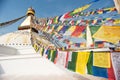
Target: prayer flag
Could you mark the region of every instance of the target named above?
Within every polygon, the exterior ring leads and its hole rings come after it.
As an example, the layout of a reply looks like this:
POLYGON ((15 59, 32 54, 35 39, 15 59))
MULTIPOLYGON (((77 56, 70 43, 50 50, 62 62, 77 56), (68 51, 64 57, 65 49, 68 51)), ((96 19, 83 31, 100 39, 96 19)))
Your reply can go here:
POLYGON ((115 75, 116 79, 116 80, 120 80, 120 53, 118 52, 112 52, 111 55, 112 62, 115 75))
POLYGON ((58 22, 58 18, 60 17, 57 16, 53 18, 53 23, 57 24, 58 22))
POLYGON ((75 43, 74 46, 76 47, 80 47, 80 44, 82 43, 75 43))
POLYGON ((111 66, 112 67, 108 68, 108 80, 116 80, 115 77, 115 76, 112 63, 111 61, 111 66))
POLYGON ((85 74, 86 70, 86 65, 88 61, 89 55, 91 53, 87 52, 78 52, 77 60, 76 65, 76 72, 80 73, 81 74, 85 74))
POLYGON ((68 62, 68 69, 71 70, 75 72, 76 70, 76 65, 77 57, 78 53, 76 52, 72 52, 72 59, 71 57, 72 60, 68 62))
POLYGON ((71 17, 70 12, 69 12, 65 14, 64 13, 64 18, 67 19, 68 18, 72 18, 72 15, 71 17))
POLYGON ((88 74, 91 74, 92 76, 93 72, 92 68, 93 64, 93 51, 91 51, 88 59, 87 66, 87 70, 88 74))
POLYGON ((105 41, 113 43, 118 43, 120 40, 120 26, 102 26, 93 36, 94 38, 105 41))
POLYGON ((60 21, 64 21, 68 18, 72 18, 72 15, 71 17, 70 12, 68 12, 64 14, 60 17, 60 21))
POLYGON ((56 64, 60 66, 65 67, 66 65, 66 63, 67 51, 58 51, 58 56, 56 64))
POLYGON ((110 68, 110 52, 94 52, 93 55, 93 66, 95 66, 105 68, 110 68))
POLYGON ((85 30, 85 26, 76 26, 74 31, 72 32, 71 36, 73 37, 77 37, 81 36, 82 32, 85 30))
POLYGON ((56 52, 58 52, 54 50, 52 56, 51 60, 53 63, 56 57, 56 52))
POLYGON ((89 26, 91 33, 91 35, 95 34, 98 30, 100 27, 101 26, 89 26))
POLYGON ((56 30, 58 32, 64 27, 61 25, 60 24, 56 30))
POLYGON ((76 26, 70 26, 70 28, 63 34, 66 35, 71 35, 74 30, 75 32, 76 26))
POLYGON ((59 32, 57 32, 63 34, 67 31, 65 30, 68 30, 69 26, 63 26, 59 32))
POLYGON ((73 10, 70 14, 73 15, 82 11, 90 7, 91 5, 92 4, 88 4, 86 5, 81 7, 73 10))
POLYGON ((43 57, 44 49, 44 48, 40 48, 40 53, 43 57))
POLYGON ((94 66, 92 67, 93 73, 93 75, 96 76, 107 78, 108 78, 108 75, 107 70, 108 69, 104 68, 94 66))
POLYGON ((47 56, 48 54, 47 58, 50 59, 51 57, 51 53, 52 55, 51 51, 53 50, 48 50, 47 56))
POLYGON ((104 41, 96 41, 95 43, 95 47, 99 48, 103 48, 104 46, 104 41))

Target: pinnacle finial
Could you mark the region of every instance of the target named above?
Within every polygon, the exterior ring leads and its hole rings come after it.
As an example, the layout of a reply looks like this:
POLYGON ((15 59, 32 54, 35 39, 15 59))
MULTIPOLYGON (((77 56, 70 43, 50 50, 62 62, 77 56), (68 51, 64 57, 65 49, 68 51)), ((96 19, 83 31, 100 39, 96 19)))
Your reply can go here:
POLYGON ((31 6, 29 9, 28 7, 28 10, 26 14, 29 15, 33 15, 34 17, 35 11, 31 6))

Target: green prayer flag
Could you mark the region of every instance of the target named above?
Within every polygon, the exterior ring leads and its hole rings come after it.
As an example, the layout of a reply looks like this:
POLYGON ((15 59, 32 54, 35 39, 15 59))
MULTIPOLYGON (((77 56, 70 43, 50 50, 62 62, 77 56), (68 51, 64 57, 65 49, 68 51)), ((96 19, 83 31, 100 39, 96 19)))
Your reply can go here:
POLYGON ((97 32, 100 27, 101 26, 89 26, 91 32, 91 36, 92 35, 97 32))
POLYGON ((72 52, 72 62, 75 63, 76 63, 77 60, 77 56, 78 52, 72 52))
POLYGON ((53 63, 56 57, 56 52, 58 51, 53 51, 52 57, 51 60, 53 63))
POLYGON ((51 50, 49 50, 48 53, 48 59, 52 58, 51 57, 51 50))
POLYGON ((42 57, 44 53, 44 48, 42 48, 42 57))
POLYGON ((70 62, 69 60, 68 65, 68 69, 75 72, 76 70, 76 63, 70 62))
POLYGON ((72 52, 72 60, 68 62, 68 69, 74 71, 75 73, 76 69, 76 65, 77 57, 78 52, 72 52))
POLYGON ((93 51, 91 51, 89 57, 87 65, 88 74, 91 74, 92 76, 93 72, 92 68, 93 64, 93 51))

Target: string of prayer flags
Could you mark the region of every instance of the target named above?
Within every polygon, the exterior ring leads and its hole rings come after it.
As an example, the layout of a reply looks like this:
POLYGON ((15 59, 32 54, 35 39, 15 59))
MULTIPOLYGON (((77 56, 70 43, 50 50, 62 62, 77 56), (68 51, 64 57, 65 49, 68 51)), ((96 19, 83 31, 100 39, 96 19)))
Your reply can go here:
MULTIPOLYGON (((70 12, 68 12, 62 15, 53 17, 54 18, 48 18, 46 23, 47 25, 54 24, 62 24, 64 22, 65 23, 69 23, 67 21, 67 19, 75 17, 86 16, 88 16, 98 14, 96 15, 101 14, 103 14, 111 12, 116 11, 116 8, 114 7, 100 9, 94 10, 96 11, 92 11, 82 12, 82 11, 90 7, 91 4, 87 4, 89 5, 86 5, 82 7, 76 9, 70 12)), ((78 21, 70 21, 69 24, 73 25, 78 23, 76 22, 78 21)), ((94 20, 92 24, 93 24, 93 25, 97 23, 98 20, 94 20)), ((39 25, 41 22, 42 21, 39 21, 39 25)), ((45 25, 45 22, 44 23, 45 25)))
POLYGON ((86 16, 95 15, 102 14, 106 14, 107 13, 116 11, 116 8, 115 7, 111 7, 109 8, 97 9, 97 10, 85 12, 80 12, 76 14, 74 14, 75 17, 86 16))
MULTIPOLYGON (((68 68, 68 69, 81 74, 86 74, 86 72, 89 74, 100 77, 108 78, 110 80, 115 80, 116 77, 116 80, 119 80, 119 57, 120 57, 119 53, 115 52, 114 54, 114 52, 111 54, 112 62, 111 64, 110 57, 110 52, 94 52, 93 54, 93 51, 89 52, 82 52, 84 51, 80 52, 81 51, 77 52, 73 52, 65 51, 55 50, 45 49, 44 52, 47 56, 46 58, 47 58, 56 64, 62 67, 67 68, 68 68), (113 62, 113 66, 112 64, 113 62), (115 72, 115 76, 114 74, 115 72)), ((42 52, 42 48, 40 48, 40 52, 42 52)))
POLYGON ((91 6, 91 4, 88 4, 84 6, 76 9, 71 12, 70 14, 73 15, 78 13, 82 11, 83 11, 91 6))
POLYGON ((84 6, 73 10, 74 11, 68 12, 66 13, 61 16, 60 19, 62 21, 64 21, 69 18, 72 18, 73 16, 74 15, 90 7, 91 4, 88 4, 84 6))

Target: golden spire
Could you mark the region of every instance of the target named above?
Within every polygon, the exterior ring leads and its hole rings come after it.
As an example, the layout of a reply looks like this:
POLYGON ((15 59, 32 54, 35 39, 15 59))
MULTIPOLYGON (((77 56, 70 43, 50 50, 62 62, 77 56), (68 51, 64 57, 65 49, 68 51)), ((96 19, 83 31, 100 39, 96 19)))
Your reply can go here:
POLYGON ((28 9, 28 10, 26 14, 27 16, 32 15, 34 16, 35 12, 35 10, 31 7, 29 8, 28 9))
POLYGON ((31 23, 32 20, 33 22, 33 17, 35 13, 34 9, 31 7, 29 8, 28 9, 26 14, 27 16, 25 20, 24 20, 18 28, 18 30, 30 29, 31 23))

